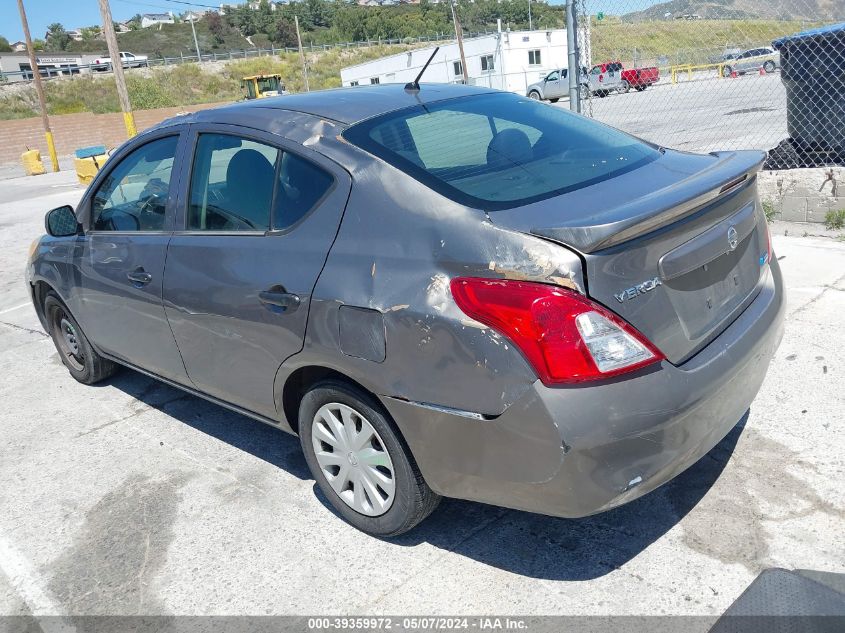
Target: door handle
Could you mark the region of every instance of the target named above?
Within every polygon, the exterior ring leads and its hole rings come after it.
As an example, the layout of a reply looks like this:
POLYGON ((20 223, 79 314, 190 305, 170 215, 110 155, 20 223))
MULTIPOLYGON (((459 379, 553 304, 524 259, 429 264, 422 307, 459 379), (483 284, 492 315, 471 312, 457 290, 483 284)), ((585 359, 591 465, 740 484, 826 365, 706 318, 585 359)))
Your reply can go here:
POLYGON ((300 306, 300 297, 295 294, 282 291, 272 290, 258 292, 258 296, 261 303, 275 311, 284 312, 293 312, 300 306))
POLYGON ((139 268, 127 274, 127 278, 137 287, 145 285, 152 281, 152 275, 144 271, 143 268, 139 268))

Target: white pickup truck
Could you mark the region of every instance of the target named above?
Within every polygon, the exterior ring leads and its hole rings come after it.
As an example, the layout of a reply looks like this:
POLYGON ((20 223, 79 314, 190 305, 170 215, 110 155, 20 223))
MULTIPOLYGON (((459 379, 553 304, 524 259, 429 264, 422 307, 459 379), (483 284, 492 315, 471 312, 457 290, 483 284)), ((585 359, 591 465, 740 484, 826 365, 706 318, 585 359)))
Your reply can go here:
MULTIPOLYGON (((148 65, 148 56, 144 55, 138 55, 128 52, 120 52, 119 54, 123 68, 140 67, 148 65)), ((112 66, 112 61, 110 57, 104 57, 95 59, 92 65, 92 69, 102 72, 111 70, 112 66)))

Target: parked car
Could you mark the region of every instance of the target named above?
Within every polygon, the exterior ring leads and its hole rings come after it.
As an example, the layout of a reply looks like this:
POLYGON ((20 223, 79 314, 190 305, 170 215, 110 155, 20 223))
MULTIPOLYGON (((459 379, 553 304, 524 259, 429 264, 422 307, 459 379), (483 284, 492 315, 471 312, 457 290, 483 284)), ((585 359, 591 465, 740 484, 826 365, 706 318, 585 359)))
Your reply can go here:
MULTIPOLYGON (((527 86, 526 95, 531 98, 537 100, 547 100, 555 103, 561 98, 569 95, 569 80, 567 67, 551 71, 543 80, 527 86)), ((588 89, 588 74, 586 68, 583 68, 581 74, 580 81, 582 93, 588 89)))
MULTIPOLYGON (((119 55, 121 59, 123 68, 142 67, 148 65, 148 56, 144 55, 138 55, 128 52, 120 52, 119 55)), ((111 70, 112 66, 112 61, 110 57, 104 57, 95 59, 92 68, 101 72, 111 70)))
POLYGON ((753 151, 694 154, 657 147, 584 117, 510 93, 462 85, 425 84, 419 89, 393 84, 316 92, 245 102, 170 119, 124 143, 95 177, 76 208, 60 207, 46 213, 46 234, 32 245, 25 276, 38 315, 72 377, 85 385, 103 381, 123 365, 299 436, 308 466, 328 501, 349 522, 372 535, 391 536, 409 530, 431 513, 442 495, 564 517, 579 517, 613 508, 659 487, 698 460, 723 438, 750 407, 780 339, 785 308, 781 274, 773 253, 755 179, 765 154, 753 151))
POLYGON ((729 76, 734 72, 741 75, 750 72, 758 72, 761 68, 764 72, 770 73, 780 68, 780 54, 774 49, 770 47, 762 47, 745 51, 725 63, 722 72, 723 76, 729 76))

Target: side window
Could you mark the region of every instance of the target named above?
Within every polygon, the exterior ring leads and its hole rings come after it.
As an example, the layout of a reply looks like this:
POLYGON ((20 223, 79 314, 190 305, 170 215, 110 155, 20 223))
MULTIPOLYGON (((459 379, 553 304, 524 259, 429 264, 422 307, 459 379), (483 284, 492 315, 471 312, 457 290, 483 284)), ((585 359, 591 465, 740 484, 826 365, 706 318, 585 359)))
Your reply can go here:
POLYGON ((487 72, 495 70, 494 63, 494 59, 493 55, 486 55, 481 57, 481 69, 483 72, 487 72))
POLYGON ((215 134, 200 134, 195 151, 192 169, 187 229, 192 230, 235 231, 267 231, 270 227, 270 215, 280 154, 278 149, 261 143, 231 135, 215 134))
POLYGON ((174 135, 152 141, 133 151, 112 169, 94 194, 92 205, 91 229, 99 231, 162 231, 165 225, 165 215, 174 158, 178 142, 178 136, 174 135))
POLYGON ((332 187, 334 180, 331 175, 319 167, 308 161, 288 152, 283 152, 279 179, 273 215, 273 228, 278 230, 287 228, 293 225, 308 213, 323 197, 332 187))
POLYGON ((558 71, 553 71, 546 77, 546 81, 556 81, 559 79, 559 75, 558 71))

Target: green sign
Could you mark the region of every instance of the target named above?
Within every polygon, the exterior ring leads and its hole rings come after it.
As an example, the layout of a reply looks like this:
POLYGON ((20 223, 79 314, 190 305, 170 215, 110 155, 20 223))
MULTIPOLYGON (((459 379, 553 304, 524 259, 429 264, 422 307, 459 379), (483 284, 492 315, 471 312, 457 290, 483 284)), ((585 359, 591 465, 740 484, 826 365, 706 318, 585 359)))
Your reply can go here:
POLYGON ((605 17, 603 12, 598 12, 596 18, 597 16, 597 20, 603 20, 604 18, 605 17))

